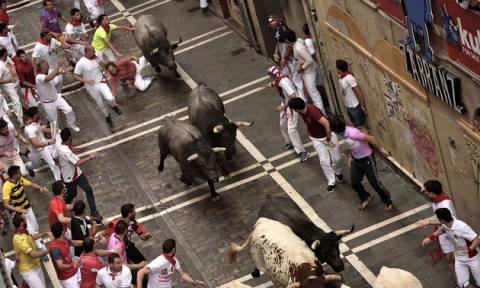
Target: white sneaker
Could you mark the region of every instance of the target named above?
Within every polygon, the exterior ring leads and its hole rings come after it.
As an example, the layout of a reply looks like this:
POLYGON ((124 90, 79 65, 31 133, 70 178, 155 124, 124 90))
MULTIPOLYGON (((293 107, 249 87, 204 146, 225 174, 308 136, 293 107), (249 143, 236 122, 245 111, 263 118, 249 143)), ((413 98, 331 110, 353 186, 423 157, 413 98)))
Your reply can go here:
POLYGON ((79 132, 80 130, 81 129, 77 126, 71 126, 70 128, 75 132, 79 132))

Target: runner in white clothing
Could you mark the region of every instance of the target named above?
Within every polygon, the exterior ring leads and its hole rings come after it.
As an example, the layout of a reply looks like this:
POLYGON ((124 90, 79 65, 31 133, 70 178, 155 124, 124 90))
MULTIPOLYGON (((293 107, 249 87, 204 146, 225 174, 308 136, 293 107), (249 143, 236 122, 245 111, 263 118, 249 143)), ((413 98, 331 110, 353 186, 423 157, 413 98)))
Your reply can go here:
POLYGON ((17 76, 14 65, 7 61, 7 51, 4 47, 0 47, 0 93, 9 98, 13 104, 14 112, 21 128, 24 125, 23 120, 23 111, 22 106, 20 102, 20 97, 17 92, 15 85, 16 80, 17 76))
POLYGON ((455 257, 455 270, 457 278, 457 283, 459 287, 470 287, 470 271, 474 278, 477 286, 480 286, 480 256, 478 246, 480 243, 480 239, 477 233, 468 225, 462 221, 453 217, 452 214, 448 208, 440 208, 435 211, 435 213, 439 221, 442 225, 437 230, 422 241, 423 246, 428 244, 436 237, 440 235, 445 234, 447 238, 451 243, 455 257))
POLYGON ((40 160, 44 160, 48 165, 52 172, 54 176, 55 180, 61 180, 60 169, 56 164, 53 158, 54 148, 55 139, 46 140, 44 132, 51 132, 50 129, 43 126, 38 123, 39 118, 38 107, 31 107, 26 110, 27 124, 24 131, 26 137, 29 144, 29 148, 30 152, 28 156, 32 162, 34 168, 40 167, 40 160))
POLYGON ((122 259, 119 254, 115 253, 108 256, 108 266, 101 269, 97 272, 96 281, 96 287, 107 288, 129 288, 133 287, 132 283, 132 274, 130 270, 127 266, 122 264, 122 259))
POLYGON ((80 59, 80 58, 84 56, 84 47, 88 44, 87 40, 88 36, 85 26, 81 21, 82 19, 82 15, 79 9, 73 8, 71 11, 71 21, 66 25, 65 30, 65 39, 68 44, 70 44, 70 53, 72 61, 76 64, 80 59))
POLYGON ((309 154, 303 146, 298 130, 298 113, 288 107, 288 101, 297 96, 294 85, 290 78, 285 74, 281 74, 278 68, 273 66, 268 69, 267 73, 275 82, 270 83, 270 87, 276 87, 282 99, 280 104, 276 109, 280 114, 280 130, 286 144, 281 148, 284 150, 294 149, 297 154, 300 158, 301 162, 305 162, 308 158, 309 154))
POLYGON ((0 46, 2 46, 6 48, 8 53, 8 55, 10 58, 14 57, 19 46, 14 35, 8 28, 5 24, 1 23, 0 24, 0 46))
POLYGON ((50 123, 57 123, 57 110, 60 110, 64 113, 68 127, 72 128, 75 132, 79 132, 80 130, 76 124, 76 116, 71 106, 66 101, 61 94, 56 91, 53 81, 58 75, 67 73, 72 70, 70 66, 65 72, 63 68, 57 67, 48 74, 49 66, 47 61, 38 62, 37 65, 36 85, 39 99, 42 104, 47 115, 47 118, 50 123))
MULTIPOLYGON (((104 10, 104 6, 105 0, 83 0, 83 2, 87 9, 90 14, 90 15, 87 19, 92 29, 93 28, 99 25, 99 23, 97 23, 97 17, 105 13, 104 10)), ((75 7, 79 9, 79 4, 78 7, 76 5, 75 7)))
MULTIPOLYGON (((69 48, 69 45, 61 42, 52 37, 52 33, 47 30, 42 30, 40 33, 40 38, 36 44, 32 53, 33 65, 35 70, 37 66, 37 63, 43 60, 47 60, 49 65, 50 70, 55 68, 64 64, 64 61, 59 58, 59 48, 69 48)), ((57 92, 60 92, 63 86, 63 77, 60 75, 58 75, 54 82, 57 92)))
POLYGON ((287 43, 292 47, 293 53, 295 60, 295 69, 301 76, 303 87, 303 100, 306 101, 307 95, 320 110, 325 113, 324 105, 320 94, 317 88, 317 73, 314 60, 308 52, 303 40, 299 38, 297 38, 295 32, 290 30, 287 34, 287 43))
POLYGON ((76 80, 84 83, 86 89, 101 110, 109 126, 113 124, 107 105, 105 105, 105 100, 109 105, 117 114, 121 115, 122 113, 116 102, 116 101, 102 73, 98 58, 96 57, 94 48, 88 44, 85 48, 85 56, 80 59, 75 68, 74 73, 74 77, 76 80))
POLYGON ((176 250, 176 244, 174 239, 168 239, 163 242, 162 246, 163 254, 154 259, 153 261, 148 264, 137 273, 137 284, 139 288, 147 288, 142 286, 142 283, 145 276, 149 274, 148 281, 148 288, 172 288, 172 278, 175 272, 178 272, 182 280, 187 283, 194 285, 196 287, 206 287, 204 282, 192 279, 188 274, 184 272, 175 256, 176 250))

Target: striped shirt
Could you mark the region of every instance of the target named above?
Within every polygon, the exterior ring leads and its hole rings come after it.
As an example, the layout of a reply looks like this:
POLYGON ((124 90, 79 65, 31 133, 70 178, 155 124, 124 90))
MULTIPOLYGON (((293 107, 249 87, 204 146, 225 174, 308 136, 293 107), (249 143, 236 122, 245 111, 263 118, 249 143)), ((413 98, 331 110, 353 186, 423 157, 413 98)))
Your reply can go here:
POLYGON ((24 188, 33 185, 30 181, 22 177, 18 182, 12 182, 10 179, 6 181, 3 186, 3 200, 9 201, 10 205, 16 208, 27 209, 31 207, 25 193, 24 188))

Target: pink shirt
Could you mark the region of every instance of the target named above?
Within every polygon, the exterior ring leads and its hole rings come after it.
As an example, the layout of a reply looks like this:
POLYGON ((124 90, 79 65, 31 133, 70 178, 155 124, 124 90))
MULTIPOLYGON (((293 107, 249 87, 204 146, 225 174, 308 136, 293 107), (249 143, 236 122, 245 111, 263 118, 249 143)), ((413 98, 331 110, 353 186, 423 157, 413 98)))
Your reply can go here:
POLYGON ((347 126, 344 132, 343 137, 345 141, 349 147, 351 151, 353 158, 358 159, 364 158, 370 156, 373 152, 369 145, 369 143, 363 140, 364 136, 364 133, 358 129, 350 126, 347 126))
POLYGON ((111 234, 113 235, 110 235, 108 243, 108 250, 115 249, 121 252, 118 253, 122 259, 123 263, 125 264, 127 263, 127 259, 125 246, 125 242, 122 240, 120 240, 117 238, 115 233, 111 234))
MULTIPOLYGON (((8 124, 8 132, 9 132, 8 136, 6 136, 0 135, 0 152, 14 152, 15 150, 15 138, 17 134, 17 132, 12 124, 8 124)), ((0 160, 4 158, 3 156, 0 160)))

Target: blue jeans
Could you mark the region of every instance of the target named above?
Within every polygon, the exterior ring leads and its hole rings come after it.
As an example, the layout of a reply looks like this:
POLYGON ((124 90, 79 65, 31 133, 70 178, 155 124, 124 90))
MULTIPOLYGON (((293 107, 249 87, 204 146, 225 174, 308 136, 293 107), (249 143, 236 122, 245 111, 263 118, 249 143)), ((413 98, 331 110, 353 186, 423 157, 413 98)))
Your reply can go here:
POLYGON ((354 127, 359 128, 364 127, 365 125, 366 120, 366 116, 360 104, 353 108, 348 108, 347 106, 347 111, 349 118, 351 121, 354 127))

